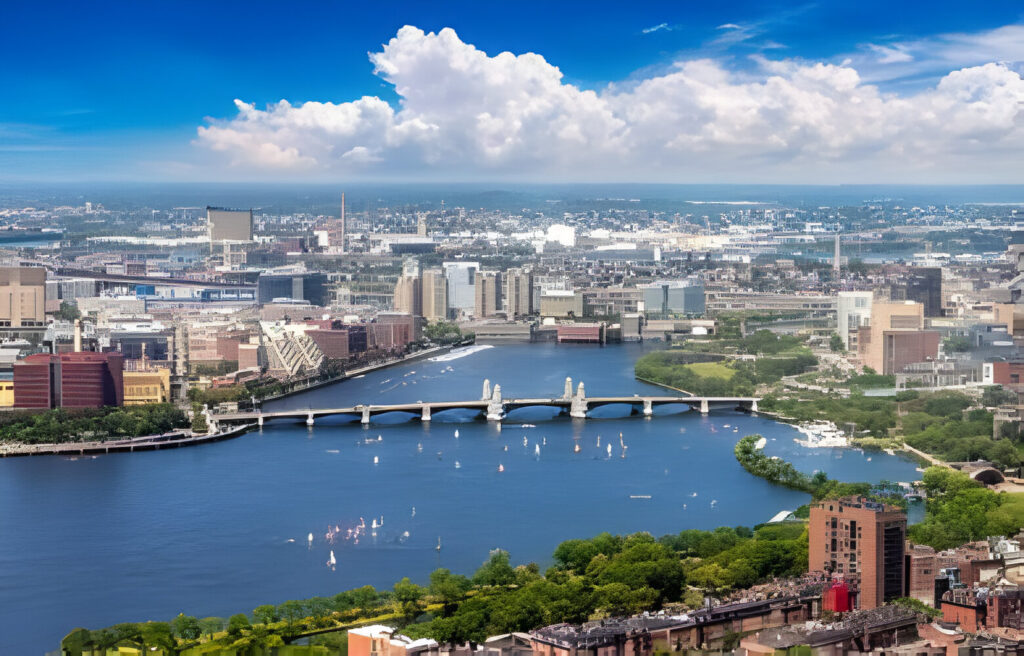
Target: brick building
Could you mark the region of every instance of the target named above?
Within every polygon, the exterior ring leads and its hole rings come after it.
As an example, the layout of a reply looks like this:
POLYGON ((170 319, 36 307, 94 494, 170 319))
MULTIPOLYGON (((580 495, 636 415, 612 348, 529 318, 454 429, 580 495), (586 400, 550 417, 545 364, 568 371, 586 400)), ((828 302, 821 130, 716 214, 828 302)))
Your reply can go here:
POLYGON ((123 379, 124 359, 120 353, 71 352, 57 355, 37 354, 29 356, 14 366, 15 408, 78 408, 112 406, 122 406, 124 396, 123 379))
POLYGON ((894 599, 905 596, 904 583, 906 524, 906 515, 902 509, 874 502, 862 497, 847 497, 842 499, 817 502, 811 506, 809 530, 809 567, 811 571, 822 571, 850 583, 853 607, 859 609, 874 608, 894 599))

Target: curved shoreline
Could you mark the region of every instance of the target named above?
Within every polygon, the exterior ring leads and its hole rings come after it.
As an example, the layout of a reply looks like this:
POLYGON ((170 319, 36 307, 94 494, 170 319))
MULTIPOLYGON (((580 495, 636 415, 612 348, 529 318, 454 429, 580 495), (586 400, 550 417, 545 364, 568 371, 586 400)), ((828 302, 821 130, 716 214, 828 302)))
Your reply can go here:
MULTIPOLYGON (((0 458, 55 455, 64 456, 80 456, 143 451, 151 451, 201 445, 236 438, 259 426, 256 424, 246 424, 213 434, 195 435, 186 429, 163 434, 100 442, 70 442, 51 444, 0 444, 0 458)), ((370 372, 424 359, 452 350, 449 345, 420 351, 399 359, 353 370, 340 377, 293 390, 274 397, 269 397, 263 401, 274 401, 344 381, 370 372)))

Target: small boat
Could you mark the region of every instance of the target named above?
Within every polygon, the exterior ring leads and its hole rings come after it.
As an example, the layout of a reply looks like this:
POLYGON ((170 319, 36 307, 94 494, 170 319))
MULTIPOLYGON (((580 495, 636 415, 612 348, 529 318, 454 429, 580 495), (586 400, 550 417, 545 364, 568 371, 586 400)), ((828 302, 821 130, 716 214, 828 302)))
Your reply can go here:
POLYGON ((540 456, 541 452, 540 445, 535 443, 535 447, 534 452, 536 456, 540 456))
POLYGON ((422 443, 418 443, 417 446, 417 452, 421 453, 423 450, 422 443))
POLYGON ((508 445, 505 445, 503 450, 505 451, 503 452, 508 452, 508 445))
POLYGON ((373 460, 373 464, 375 465, 379 464, 379 456, 374 456, 373 460))
POLYGON ((870 456, 866 458, 867 463, 872 461, 872 458, 870 456))
POLYGON ((607 443, 606 448, 606 452, 608 457, 610 458, 612 454, 612 445, 607 443))
POLYGON ((377 439, 378 442, 382 442, 383 438, 382 439, 382 435, 379 434, 377 438, 377 439))
POLYGON ((651 495, 630 495, 629 499, 652 499, 651 495))
POLYGON ((579 444, 577 442, 574 447, 574 453, 579 453, 581 450, 581 448, 579 444))
POLYGON ((415 517, 416 514, 416 510, 415 506, 413 506, 411 512, 411 517, 415 517))
POLYGON ((340 451, 337 449, 328 449, 327 451, 326 449, 326 453, 334 454, 338 454, 340 451))
POLYGON ((457 459, 455 462, 455 467, 456 469, 460 469, 461 467, 461 465, 459 461, 457 459))
POLYGON ((695 498, 699 495, 698 494, 697 492, 693 492, 691 495, 691 497, 695 498))
POLYGON ((712 500, 711 502, 711 506, 713 507, 717 505, 717 500, 712 500))
POLYGON ((524 447, 528 446, 528 439, 525 435, 523 438, 523 445, 524 447))
POLYGON ((311 531, 308 535, 307 540, 309 544, 312 544, 314 539, 313 533, 311 531))
POLYGON ((331 549, 328 564, 331 568, 335 567, 337 561, 334 553, 331 549))
POLYGON ((536 428, 536 426, 532 424, 523 424, 519 427, 526 429, 531 428, 536 428))
POLYGON ((542 439, 542 445, 545 446, 546 446, 546 437, 545 435, 542 439))
POLYGON ((723 427, 727 429, 732 427, 731 426, 730 424, 729 424, 724 424, 723 427))
POLYGON ((454 432, 454 436, 457 440, 459 438, 460 434, 458 429, 457 428, 454 432))
POLYGON ((596 445, 599 449, 601 445, 601 438, 599 434, 597 437, 596 445))
POLYGON ((503 464, 499 464, 498 471, 499 473, 505 471, 503 464))
POLYGON ((440 552, 442 548, 442 545, 440 536, 439 535, 436 547, 436 551, 440 552))
POLYGON ((294 538, 290 538, 285 541, 288 543, 294 543, 295 541, 295 539, 294 538))

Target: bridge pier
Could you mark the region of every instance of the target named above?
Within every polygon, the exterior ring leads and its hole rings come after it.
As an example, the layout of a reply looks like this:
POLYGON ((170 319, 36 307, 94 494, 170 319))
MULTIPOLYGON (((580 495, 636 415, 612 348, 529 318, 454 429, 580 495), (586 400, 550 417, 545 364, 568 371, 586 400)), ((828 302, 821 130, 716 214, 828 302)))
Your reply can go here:
POLYGON ((700 403, 700 413, 703 415, 707 415, 709 412, 709 405, 707 399, 702 399, 700 403))
POLYGON ((310 412, 307 417, 306 422, 305 422, 307 426, 313 426, 314 424, 314 416, 312 412, 310 412))
POLYGON ((370 410, 369 406, 363 406, 361 413, 361 424, 366 425, 370 423, 370 410))
POLYGON ((261 428, 263 427, 264 423, 264 419, 262 415, 262 414, 257 417, 257 425, 261 428))
POLYGON ((646 418, 653 415, 653 405, 651 399, 644 399, 643 404, 643 414, 646 418))
POLYGON ((421 422, 431 422, 431 408, 429 405, 425 405, 422 407, 421 418, 421 422))
POLYGON ((758 411, 758 400, 754 399, 751 403, 750 407, 750 411, 753 413, 757 413, 758 411))

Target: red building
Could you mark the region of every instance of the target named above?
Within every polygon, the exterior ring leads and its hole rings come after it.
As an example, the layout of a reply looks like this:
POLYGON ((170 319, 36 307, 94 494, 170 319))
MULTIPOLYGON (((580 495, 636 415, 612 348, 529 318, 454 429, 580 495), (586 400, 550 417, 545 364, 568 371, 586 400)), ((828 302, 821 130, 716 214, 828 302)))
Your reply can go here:
POLYGON ((561 324, 557 326, 557 341, 560 343, 605 343, 605 323, 574 323, 572 324, 561 324))
POLYGON ((124 359, 120 353, 73 352, 56 355, 44 354, 32 355, 14 365, 15 408, 79 408, 123 405, 123 377, 124 359))
POLYGON ((1024 380, 1024 362, 1018 361, 1006 361, 1002 362, 997 361, 985 364, 991 367, 992 375, 992 383, 1007 386, 1013 386, 1020 385, 1024 380))
POLYGON ((323 329, 305 331, 307 335, 313 340, 323 353, 326 358, 334 360, 344 359, 348 357, 349 353, 349 335, 347 330, 323 329))

